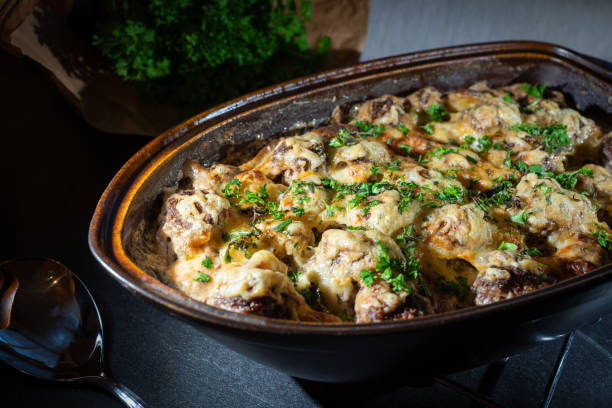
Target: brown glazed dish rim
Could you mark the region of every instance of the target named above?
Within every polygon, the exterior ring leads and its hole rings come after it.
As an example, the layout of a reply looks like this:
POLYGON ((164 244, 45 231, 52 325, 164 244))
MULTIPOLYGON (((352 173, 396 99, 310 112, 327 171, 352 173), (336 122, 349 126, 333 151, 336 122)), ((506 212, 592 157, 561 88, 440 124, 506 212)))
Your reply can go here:
POLYGON ((225 328, 276 334, 351 336, 408 332, 490 316, 513 308, 534 307, 550 297, 596 285, 612 278, 612 263, 590 272, 525 295, 491 304, 425 316, 418 319, 358 324, 354 323, 324 324, 274 319, 237 313, 213 307, 197 301, 157 280, 136 265, 126 254, 121 232, 129 206, 139 187, 145 183, 149 175, 165 160, 181 149, 182 145, 223 124, 253 111, 264 109, 280 101, 306 97, 311 92, 396 71, 423 67, 466 59, 495 57, 544 59, 567 65, 612 84, 612 71, 562 46, 540 42, 508 41, 449 47, 394 56, 366 62, 352 66, 328 71, 287 82, 251 93, 201 113, 166 131, 139 150, 115 175, 100 198, 92 218, 88 235, 90 249, 96 258, 115 279, 132 292, 145 299, 187 318, 225 328), (191 136, 190 131, 205 122, 212 122, 191 136))

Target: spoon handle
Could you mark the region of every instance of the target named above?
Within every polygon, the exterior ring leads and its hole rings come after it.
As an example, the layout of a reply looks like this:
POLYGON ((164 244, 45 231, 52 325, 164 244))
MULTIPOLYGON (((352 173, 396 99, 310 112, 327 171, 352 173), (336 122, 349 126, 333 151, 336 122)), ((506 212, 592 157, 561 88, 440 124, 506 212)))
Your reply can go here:
POLYGON ((145 402, 126 386, 118 382, 105 374, 98 377, 91 377, 84 379, 84 381, 101 386, 113 394, 126 405, 125 406, 129 408, 148 408, 148 406, 145 402))

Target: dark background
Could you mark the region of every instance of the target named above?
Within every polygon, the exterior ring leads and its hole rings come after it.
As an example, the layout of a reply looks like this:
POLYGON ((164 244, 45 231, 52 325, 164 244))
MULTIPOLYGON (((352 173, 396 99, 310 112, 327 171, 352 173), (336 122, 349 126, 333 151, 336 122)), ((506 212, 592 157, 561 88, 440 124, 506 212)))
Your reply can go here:
MULTIPOLYGON (((3 188, 0 211, 3 230, 8 232, 9 241, 0 246, 0 259, 31 255, 52 257, 64 263, 81 277, 95 295, 104 321, 108 369, 114 376, 131 388, 153 407, 222 407, 253 406, 304 407, 325 405, 388 406, 473 406, 468 398, 440 385, 428 383, 389 390, 379 383, 364 387, 329 385, 297 380, 250 361, 201 335, 198 331, 131 295, 108 276, 92 257, 87 246, 87 227, 98 197, 114 174, 126 160, 150 139, 142 136, 105 134, 90 127, 62 97, 43 71, 29 61, 0 53, 0 145, 3 188)), ((588 1, 579 6, 567 1, 523 2, 401 2, 379 0, 373 2, 366 43, 362 58, 367 59, 427 48, 470 42, 528 38, 555 42, 612 61, 612 2, 588 1), (527 11, 533 2, 535 12, 527 11)), ((612 316, 608 316, 577 333, 552 404, 556 407, 605 407, 612 402, 612 316)), ((78 386, 54 384, 31 379, 0 363, 0 406, 119 407, 119 403, 102 391, 78 386)), ((492 391, 492 398, 506 406, 538 406, 562 342, 559 338, 510 359, 501 373, 498 385, 492 391)), ((481 382, 487 366, 449 376, 459 383, 486 391, 488 384, 481 382)))

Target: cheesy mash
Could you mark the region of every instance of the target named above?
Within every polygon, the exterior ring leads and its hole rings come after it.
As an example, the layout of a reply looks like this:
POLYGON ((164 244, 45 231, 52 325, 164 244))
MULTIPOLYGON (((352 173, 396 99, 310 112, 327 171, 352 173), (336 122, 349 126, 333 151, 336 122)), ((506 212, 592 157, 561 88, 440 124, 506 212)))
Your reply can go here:
POLYGON ((180 186, 166 189, 156 239, 167 265, 159 278, 195 299, 226 310, 275 318, 317 322, 350 322, 363 323, 413 318, 517 297, 609 263, 612 240, 607 222, 612 210, 612 179, 606 154, 608 139, 594 122, 566 106, 563 95, 542 85, 516 84, 494 90, 481 83, 445 94, 429 86, 404 97, 386 95, 344 110, 335 108, 328 125, 298 135, 275 140, 242 165, 216 164, 206 168, 192 161, 184 164, 180 186))

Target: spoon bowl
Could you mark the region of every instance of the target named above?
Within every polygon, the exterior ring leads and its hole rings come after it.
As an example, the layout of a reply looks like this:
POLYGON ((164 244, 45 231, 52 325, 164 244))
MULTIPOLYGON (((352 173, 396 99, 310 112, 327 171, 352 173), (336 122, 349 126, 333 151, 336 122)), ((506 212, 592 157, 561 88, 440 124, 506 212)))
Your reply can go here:
POLYGON ((103 331, 100 313, 90 292, 80 279, 65 266, 55 260, 43 258, 21 258, 0 263, 0 360, 22 372, 45 380, 86 382, 101 386, 113 393, 128 407, 145 407, 144 403, 130 390, 110 377, 104 370, 103 349, 103 331))

